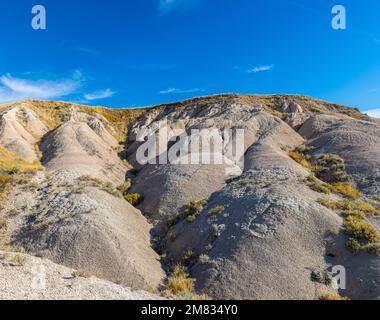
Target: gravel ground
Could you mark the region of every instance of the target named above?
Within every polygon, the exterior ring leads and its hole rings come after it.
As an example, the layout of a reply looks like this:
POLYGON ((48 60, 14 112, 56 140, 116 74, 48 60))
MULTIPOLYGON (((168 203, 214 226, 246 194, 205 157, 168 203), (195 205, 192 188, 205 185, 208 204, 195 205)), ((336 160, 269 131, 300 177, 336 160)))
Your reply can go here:
POLYGON ((49 260, 31 256, 25 254, 13 253, 0 251, 0 299, 3 300, 157 300, 163 298, 144 291, 133 291, 130 289, 95 277, 73 276, 74 270, 53 263, 49 260))

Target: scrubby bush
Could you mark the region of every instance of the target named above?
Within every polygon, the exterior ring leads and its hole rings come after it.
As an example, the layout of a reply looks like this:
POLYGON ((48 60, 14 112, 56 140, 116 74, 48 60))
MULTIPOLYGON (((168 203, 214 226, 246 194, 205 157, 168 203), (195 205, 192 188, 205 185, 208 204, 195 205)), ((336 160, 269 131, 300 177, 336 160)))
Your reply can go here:
POLYGON ((335 210, 339 209, 338 208, 337 202, 331 201, 327 199, 323 198, 320 198, 316 201, 318 201, 318 203, 324 206, 329 209, 335 210))
POLYGON ((347 199, 340 201, 334 202, 323 198, 319 198, 318 202, 328 208, 334 210, 341 210, 344 216, 354 215, 358 214, 364 216, 370 214, 380 215, 380 210, 368 202, 360 200, 353 200, 347 199))
POLYGON ((342 301, 346 301, 350 300, 350 298, 332 294, 328 293, 330 294, 325 294, 321 296, 319 300, 334 300, 338 301, 338 300, 342 301))
POLYGON ((309 168, 313 167, 312 166, 310 162, 310 156, 306 155, 303 153, 296 151, 291 151, 290 150, 289 155, 293 160, 297 162, 304 167, 309 168))
POLYGON ((318 161, 315 165, 314 170, 315 175, 320 179, 326 182, 331 183, 349 183, 352 181, 352 177, 346 173, 346 168, 345 163, 343 159, 337 155, 333 155, 329 154, 330 155, 325 155, 320 159, 318 161))
POLYGON ((125 196, 125 200, 129 202, 132 205, 136 207, 137 206, 143 201, 143 197, 142 195, 137 193, 132 193, 134 194, 128 194, 125 196))
POLYGON ((102 190, 116 197, 118 197, 120 196, 118 191, 115 187, 111 182, 107 182, 102 184, 101 189, 102 190))
POLYGON ((203 254, 199 256, 199 263, 203 265, 207 264, 208 262, 209 264, 210 258, 208 255, 204 254, 203 254))
POLYGON ((211 209, 208 214, 211 215, 216 215, 221 214, 225 211, 225 207, 222 205, 218 206, 217 206, 211 209))
POLYGON ((332 284, 333 280, 333 278, 331 274, 327 272, 316 271, 312 271, 311 275, 311 279, 313 282, 317 282, 328 286, 332 284))
POLYGON ((189 249, 184 254, 181 260, 182 264, 187 267, 188 266, 192 263, 196 256, 195 252, 193 250, 189 249))
POLYGON ((176 295, 184 294, 193 292, 195 280, 190 278, 188 273, 187 272, 185 267, 181 265, 178 265, 174 267, 173 273, 169 276, 166 287, 172 293, 176 295))
POLYGON ((354 254, 358 254, 361 251, 362 247, 359 241, 355 239, 351 238, 347 241, 346 245, 347 249, 354 254))
POLYGON ((132 183, 131 179, 127 179, 127 180, 117 187, 117 189, 123 196, 127 194, 128 194, 128 192, 132 185, 132 183))
POLYGON ((189 223, 193 223, 200 214, 202 211, 204 206, 207 204, 208 200, 209 199, 202 199, 204 200, 196 201, 194 200, 190 202, 190 204, 186 206, 184 210, 183 211, 183 215, 189 223))
POLYGON ((379 241, 380 235, 376 228, 367 222, 363 217, 357 216, 349 216, 344 223, 345 233, 351 237, 359 241, 364 240, 368 241, 372 243, 379 241))
POLYGON ((344 196, 351 199, 359 199, 361 195, 360 191, 354 186, 350 183, 333 183, 333 185, 334 189, 344 196))
POLYGON ((309 146, 301 145, 303 146, 299 146, 296 150, 300 153, 303 153, 304 154, 311 151, 315 150, 315 147, 313 146, 309 146))
POLYGON ((309 187, 313 190, 317 192, 323 193, 328 195, 332 193, 331 192, 332 189, 328 184, 322 183, 319 181, 313 176, 309 176, 307 180, 308 184, 309 187))
POLYGON ((334 228, 329 230, 330 234, 334 237, 337 237, 339 235, 340 231, 338 228, 334 228))

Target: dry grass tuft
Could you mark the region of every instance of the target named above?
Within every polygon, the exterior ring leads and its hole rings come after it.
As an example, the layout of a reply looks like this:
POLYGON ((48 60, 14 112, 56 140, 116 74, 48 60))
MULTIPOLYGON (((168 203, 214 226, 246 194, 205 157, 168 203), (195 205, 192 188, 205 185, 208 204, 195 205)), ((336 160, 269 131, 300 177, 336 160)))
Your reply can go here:
POLYGON ((333 183, 333 185, 332 185, 335 190, 344 196, 351 199, 359 199, 361 196, 361 194, 359 190, 354 186, 350 183, 333 183))
POLYGON ((349 301, 350 299, 350 298, 332 294, 325 294, 321 296, 319 300, 323 300, 328 301, 328 300, 339 301, 349 301))
POLYGON ((190 278, 188 272, 187 274, 186 268, 180 265, 176 265, 178 266, 175 266, 172 274, 168 279, 167 286, 166 286, 169 291, 175 295, 185 294, 188 293, 192 293, 194 289, 194 284, 195 280, 190 278))

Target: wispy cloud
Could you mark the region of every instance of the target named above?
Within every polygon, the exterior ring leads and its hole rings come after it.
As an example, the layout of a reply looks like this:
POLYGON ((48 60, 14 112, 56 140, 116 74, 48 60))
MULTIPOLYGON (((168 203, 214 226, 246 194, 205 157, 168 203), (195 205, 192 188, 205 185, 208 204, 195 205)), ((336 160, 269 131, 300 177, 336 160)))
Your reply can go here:
POLYGON ((380 108, 376 109, 373 109, 365 111, 365 114, 366 112, 369 116, 377 118, 380 118, 380 108))
POLYGON ((85 53, 89 55, 94 56, 94 57, 99 55, 100 54, 99 51, 96 50, 88 47, 76 47, 75 50, 80 52, 85 53))
POLYGON ((204 90, 199 88, 185 89, 172 88, 168 88, 168 89, 160 91, 159 93, 162 94, 183 94, 190 93, 203 92, 204 90))
POLYGON ((88 101, 98 100, 108 98, 113 96, 117 92, 110 90, 112 89, 107 88, 107 89, 90 93, 84 95, 84 98, 88 101))
POLYGON ((247 73, 258 73, 272 70, 274 67, 274 65, 267 65, 265 66, 257 66, 251 69, 247 70, 247 73))
POLYGON ((72 77, 54 80, 33 80, 14 77, 10 74, 5 74, 0 77, 0 103, 4 103, 28 99, 54 99, 70 95, 76 92, 82 85, 84 81, 84 77, 81 71, 78 70, 73 73, 72 77))
POLYGON ((159 0, 159 10, 161 14, 165 14, 170 12, 174 10, 186 10, 194 6, 200 0, 159 0))

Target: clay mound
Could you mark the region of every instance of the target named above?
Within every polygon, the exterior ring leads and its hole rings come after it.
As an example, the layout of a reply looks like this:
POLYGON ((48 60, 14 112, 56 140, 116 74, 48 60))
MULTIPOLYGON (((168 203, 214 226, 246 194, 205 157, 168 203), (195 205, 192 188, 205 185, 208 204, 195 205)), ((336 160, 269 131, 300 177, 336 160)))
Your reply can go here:
MULTIPOLYGON (((256 107, 239 104, 227 107, 222 104, 204 107, 200 107, 166 110, 160 113, 155 109, 146 114, 144 119, 134 125, 131 136, 132 139, 138 139, 138 136, 157 131, 160 127, 159 123, 167 122, 169 128, 168 133, 169 137, 173 136, 175 130, 178 135, 185 133, 190 134, 193 129, 201 129, 213 128, 216 123, 219 129, 244 129, 244 146, 242 146, 242 154, 254 143, 259 140, 276 143, 281 153, 280 147, 287 148, 293 148, 303 143, 303 138, 284 122, 280 119, 256 107)), ((243 172, 236 166, 230 165, 204 164, 196 165, 178 165, 173 163, 165 165, 147 165, 143 167, 133 185, 131 192, 143 194, 144 200, 140 207, 143 213, 156 223, 165 222, 169 218, 174 217, 179 210, 193 200, 198 201, 209 197, 224 186, 226 180, 243 172)), ((135 158, 140 143, 135 141, 129 149, 130 155, 129 160, 133 163, 137 162, 135 158)), ((223 151, 226 155, 226 150, 232 146, 232 151, 237 143, 234 136, 223 151)), ((158 230, 163 229, 158 224, 158 230)), ((222 135, 218 138, 223 141, 222 135)), ((294 163, 288 158, 289 162, 294 163)))
POLYGON ((225 173, 228 166, 222 165, 171 165, 147 166, 141 171, 137 178, 131 191, 133 193, 139 193, 145 198, 139 208, 144 214, 156 223, 164 222, 168 219, 174 217, 179 209, 188 204, 193 200, 201 200, 207 198, 214 192, 220 189, 225 183, 230 176, 225 173))
POLYGON ((153 290, 157 289, 164 275, 157 255, 150 246, 150 226, 140 212, 124 200, 93 187, 86 187, 82 190, 77 190, 78 184, 74 182, 70 185, 59 186, 50 180, 43 189, 33 198, 37 201, 30 215, 26 217, 24 225, 15 232, 11 244, 24 247, 28 252, 36 253, 63 265, 88 272, 99 273, 106 279, 132 287, 153 290))
POLYGON ((47 132, 46 126, 40 121, 32 110, 23 105, 19 105, 12 108, 1 115, 0 122, 0 144, 17 156, 27 162, 33 162, 39 159, 36 151, 36 145, 41 137, 47 132))
POLYGON ((110 131, 115 133, 115 130, 108 122, 105 118, 99 115, 93 116, 88 114, 84 112, 74 111, 72 115, 72 119, 86 123, 90 127, 108 146, 113 147, 118 146, 118 142, 116 138, 111 135, 110 131), (107 125, 107 130, 106 128, 107 125))
POLYGON ((130 289, 95 277, 79 276, 73 276, 75 270, 55 264, 48 260, 30 256, 29 255, 7 252, 0 252, 0 288, 0 300, 158 300, 162 298, 153 294, 142 291, 133 291, 130 289))
POLYGON ((380 126, 376 122, 360 121, 342 116, 336 115, 321 115, 313 117, 305 122, 299 133, 309 138, 308 144, 317 148, 312 153, 316 159, 325 154, 334 154, 338 155, 345 160, 347 172, 352 175, 360 190, 369 195, 376 195, 380 193, 380 126))
POLYGON ((50 172, 60 171, 64 177, 66 174, 70 180, 80 176, 87 175, 117 184, 121 184, 124 180, 126 169, 123 163, 112 149, 107 140, 103 140, 87 123, 70 120, 51 133, 47 135, 40 145, 43 154, 42 163, 50 172))
POLYGON ((235 180, 213 195, 201 214, 193 224, 184 221, 175 226, 171 232, 177 236, 169 246, 170 251, 174 257, 181 257, 185 251, 191 249, 199 255, 208 255, 209 263, 203 264, 196 260, 190 269, 192 274, 197 280, 197 288, 216 298, 227 299, 316 299, 328 289, 317 285, 310 280, 311 270, 326 269, 324 236, 329 229, 340 226, 341 220, 337 215, 316 203, 318 196, 301 182, 305 177, 304 169, 289 164, 289 160, 282 155, 274 156, 279 153, 270 146, 256 145, 250 150, 252 157, 259 159, 241 177, 235 180), (276 165, 272 162, 266 164, 263 160, 269 155, 275 157, 276 165), (218 208, 217 212, 212 210, 218 208))

